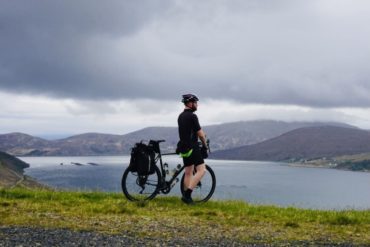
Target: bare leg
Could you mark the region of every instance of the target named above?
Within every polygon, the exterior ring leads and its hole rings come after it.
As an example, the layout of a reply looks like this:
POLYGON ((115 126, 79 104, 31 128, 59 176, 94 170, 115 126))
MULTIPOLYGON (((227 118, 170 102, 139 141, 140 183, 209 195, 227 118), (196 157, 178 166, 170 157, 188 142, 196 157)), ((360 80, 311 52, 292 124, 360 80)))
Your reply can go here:
MULTIPOLYGON (((192 177, 189 184, 188 183, 188 188, 189 188, 193 190, 195 187, 197 185, 204 175, 206 171, 206 168, 205 164, 201 164, 196 167, 196 172, 194 176, 192 176, 192 177)), ((185 177, 186 179, 186 174, 185 177)))
POLYGON ((191 180, 192 180, 193 176, 194 165, 190 166, 185 167, 185 171, 184 184, 184 190, 187 190, 189 188, 191 180))

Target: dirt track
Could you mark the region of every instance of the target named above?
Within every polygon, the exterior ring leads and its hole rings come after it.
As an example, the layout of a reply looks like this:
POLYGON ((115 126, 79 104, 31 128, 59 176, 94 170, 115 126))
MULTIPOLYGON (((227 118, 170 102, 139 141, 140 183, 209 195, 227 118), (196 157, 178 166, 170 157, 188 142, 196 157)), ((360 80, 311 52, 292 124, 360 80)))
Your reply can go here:
POLYGON ((284 242, 270 244, 264 243, 240 243, 225 239, 220 242, 216 242, 212 239, 196 240, 197 241, 192 240, 190 235, 188 239, 170 239, 172 240, 148 238, 143 237, 139 238, 124 233, 117 235, 105 234, 86 231, 73 231, 66 229, 49 229, 22 227, 0 227, 0 247, 17 246, 69 246, 162 246, 244 246, 319 246, 354 246, 350 243, 337 245, 330 243, 314 243, 306 241, 301 241, 292 243, 284 242))

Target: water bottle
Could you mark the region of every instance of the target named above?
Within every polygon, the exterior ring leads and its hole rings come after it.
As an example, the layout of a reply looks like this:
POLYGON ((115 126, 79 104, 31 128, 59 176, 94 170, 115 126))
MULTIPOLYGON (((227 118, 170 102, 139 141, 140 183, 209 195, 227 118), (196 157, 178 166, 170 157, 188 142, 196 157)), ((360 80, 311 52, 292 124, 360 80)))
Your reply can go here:
POLYGON ((163 164, 166 175, 169 175, 168 165, 169 164, 165 163, 163 164))
POLYGON ((169 170, 167 174, 172 177, 175 173, 176 171, 175 167, 174 170, 173 168, 170 172, 169 170))
POLYGON ((173 176, 177 175, 180 170, 182 166, 179 164, 178 164, 176 168, 173 169, 171 175, 172 173, 172 177, 173 176))
POLYGON ((171 183, 170 188, 172 189, 179 180, 179 178, 175 178, 177 179, 173 179, 175 180, 171 183))

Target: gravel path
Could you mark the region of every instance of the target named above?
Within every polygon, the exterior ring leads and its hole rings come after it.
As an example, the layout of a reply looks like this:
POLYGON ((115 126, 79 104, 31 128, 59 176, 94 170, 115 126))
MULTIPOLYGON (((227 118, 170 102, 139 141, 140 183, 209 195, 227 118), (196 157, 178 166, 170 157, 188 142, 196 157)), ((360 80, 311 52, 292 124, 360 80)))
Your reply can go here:
MULTIPOLYGON (((114 235, 85 231, 73 231, 65 229, 49 229, 20 227, 0 227, 0 246, 16 246, 20 247, 23 246, 70 246, 247 246, 229 241, 217 242, 210 240, 204 240, 195 242, 191 242, 187 239, 169 240, 146 238, 136 238, 132 236, 121 234, 123 235, 114 235)), ((252 244, 248 246, 262 246, 252 244)))
POLYGON ((128 235, 122 234, 118 235, 114 235, 85 231, 73 231, 66 229, 50 229, 23 227, 0 227, 0 247, 17 246, 17 247, 40 246, 61 246, 65 247, 72 246, 157 246, 225 246, 260 246, 264 247, 275 246, 353 246, 352 244, 346 243, 341 244, 323 243, 314 243, 305 241, 301 241, 292 243, 259 244, 253 243, 245 244, 237 243, 227 239, 217 242, 211 239, 207 239, 194 241, 187 239, 168 240, 151 238, 138 238, 128 235))

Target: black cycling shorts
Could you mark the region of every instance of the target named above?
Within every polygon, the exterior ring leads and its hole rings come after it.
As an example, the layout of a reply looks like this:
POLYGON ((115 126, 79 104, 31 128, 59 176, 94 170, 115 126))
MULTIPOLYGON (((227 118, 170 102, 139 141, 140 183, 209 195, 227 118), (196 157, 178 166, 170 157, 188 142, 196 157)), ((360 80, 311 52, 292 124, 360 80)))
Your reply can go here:
POLYGON ((197 166, 203 164, 204 164, 204 159, 203 159, 201 154, 200 149, 199 147, 195 147, 194 149, 193 147, 193 151, 190 157, 184 158, 183 157, 183 162, 185 167, 193 165, 197 166))

